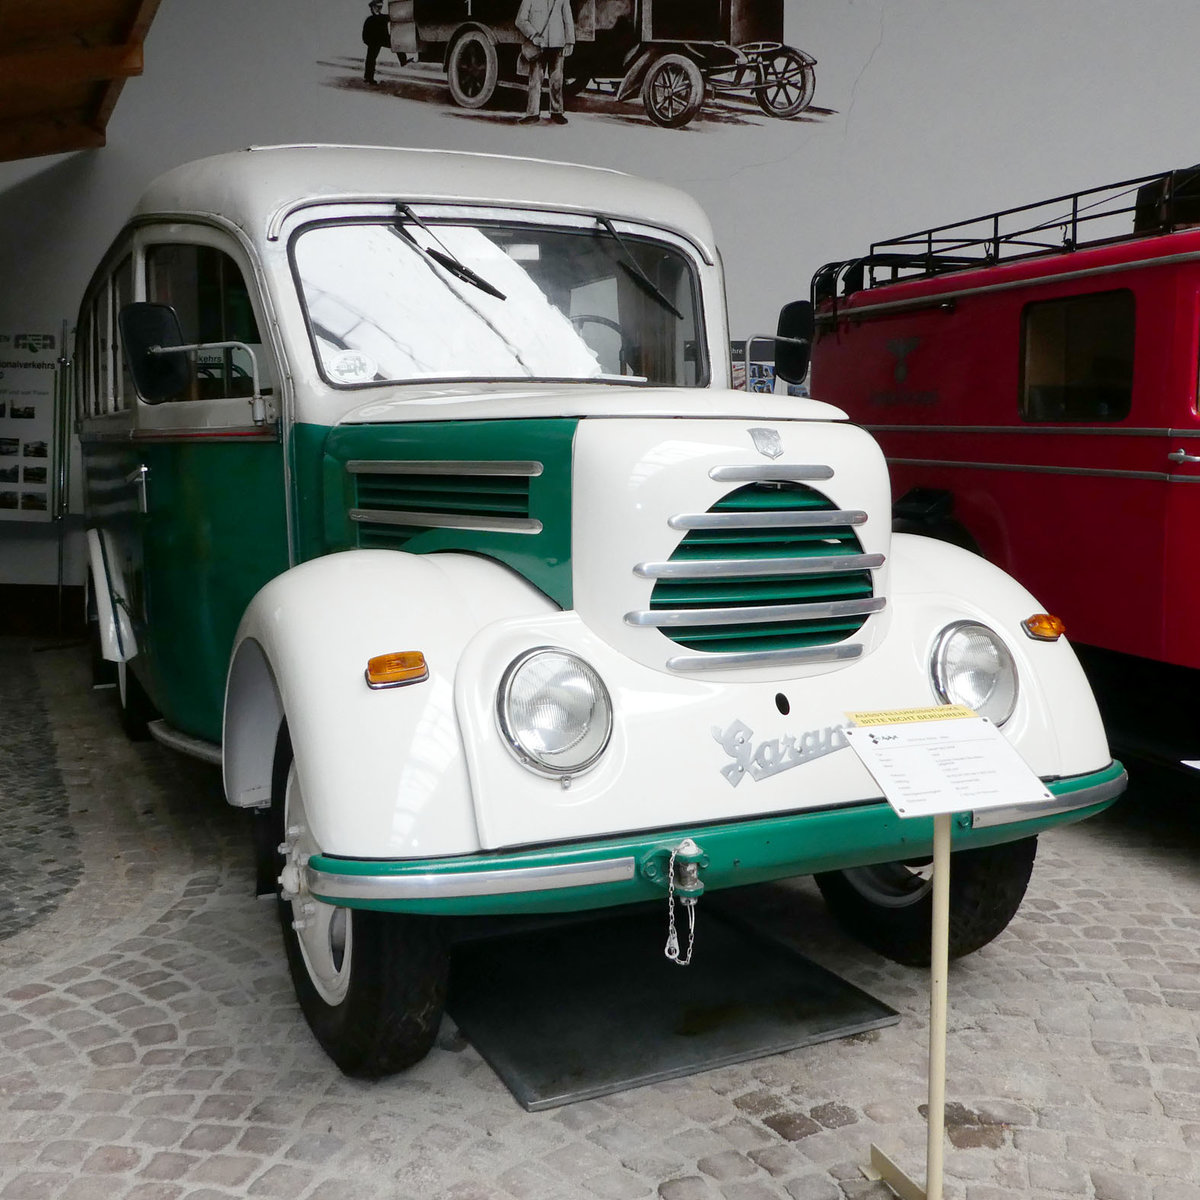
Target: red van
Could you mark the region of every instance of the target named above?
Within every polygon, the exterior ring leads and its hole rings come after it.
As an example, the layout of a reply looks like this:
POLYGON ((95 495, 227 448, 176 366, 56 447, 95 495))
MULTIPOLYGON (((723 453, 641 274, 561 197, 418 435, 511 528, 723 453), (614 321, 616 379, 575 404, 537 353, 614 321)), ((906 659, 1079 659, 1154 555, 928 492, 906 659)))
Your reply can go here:
POLYGON ((813 278, 812 394, 841 407, 879 438, 891 467, 896 526, 966 544, 1014 575, 1065 623, 1093 675, 1115 744, 1175 761, 1200 758, 1200 722, 1193 717, 1200 664, 1200 496, 1200 167, 1100 187, 873 244, 862 258, 822 266, 813 278))

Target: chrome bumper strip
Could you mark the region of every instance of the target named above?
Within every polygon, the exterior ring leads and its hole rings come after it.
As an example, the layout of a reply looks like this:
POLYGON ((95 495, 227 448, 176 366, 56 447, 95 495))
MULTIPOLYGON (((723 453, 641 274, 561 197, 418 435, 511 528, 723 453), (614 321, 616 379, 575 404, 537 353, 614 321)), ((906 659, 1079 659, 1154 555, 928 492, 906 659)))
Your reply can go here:
POLYGON ((1121 794, 1127 786, 1127 774, 1123 771, 1121 776, 1113 780, 1067 793, 1052 800, 1037 803, 993 808, 974 812, 972 828, 983 829, 1020 821, 1038 819, 1072 811, 1103 802, 1121 794))
POLYGON ((535 867, 501 868, 481 871, 400 875, 351 875, 320 871, 309 866, 305 868, 307 889, 317 898, 331 900, 405 900, 440 899, 545 891, 568 888, 627 882, 635 877, 635 858, 629 856, 591 862, 535 867))

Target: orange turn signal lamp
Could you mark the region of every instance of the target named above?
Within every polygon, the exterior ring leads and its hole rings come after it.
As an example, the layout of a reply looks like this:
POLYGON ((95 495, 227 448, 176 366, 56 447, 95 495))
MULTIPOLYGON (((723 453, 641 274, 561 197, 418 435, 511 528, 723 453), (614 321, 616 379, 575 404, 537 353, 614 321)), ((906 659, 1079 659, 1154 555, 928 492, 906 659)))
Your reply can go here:
POLYGON ((419 651, 403 651, 377 656, 369 659, 365 673, 366 683, 373 689, 391 688, 428 680, 429 672, 423 653, 419 651))
POLYGON ((1037 613, 1020 622, 1027 636, 1035 640, 1056 641, 1065 634, 1065 626, 1061 619, 1048 613, 1037 613))

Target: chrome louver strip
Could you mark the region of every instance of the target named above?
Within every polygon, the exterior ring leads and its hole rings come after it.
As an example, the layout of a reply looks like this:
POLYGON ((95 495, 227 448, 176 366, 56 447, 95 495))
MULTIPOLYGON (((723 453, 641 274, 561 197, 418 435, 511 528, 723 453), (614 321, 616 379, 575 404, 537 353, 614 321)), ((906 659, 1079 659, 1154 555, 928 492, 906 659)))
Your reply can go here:
POLYGON ((716 482, 737 483, 768 482, 800 482, 825 481, 833 478, 834 472, 830 466, 813 464, 783 464, 761 465, 756 464, 745 466, 721 466, 712 468, 709 472, 709 477, 716 482))
POLYGON ((680 672, 694 672, 735 668, 773 667, 844 661, 860 657, 864 647, 857 643, 840 643, 835 645, 792 649, 755 651, 740 653, 712 653, 676 656, 668 659, 666 665, 669 669, 680 672))
POLYGON ((858 526, 867 522, 867 512, 860 510, 820 510, 814 511, 748 513, 736 512, 726 513, 678 514, 668 519, 668 527, 679 531, 692 530, 778 528, 820 528, 843 525, 858 526))
MULTIPOLYGON (((873 597, 867 599, 729 608, 641 610, 627 613, 623 619, 631 626, 667 628, 706 625, 760 624, 780 621, 834 619, 878 613, 887 605, 884 597, 873 597)), ((721 657, 715 654, 708 656, 709 660, 721 657)))
POLYGON ((860 554, 817 557, 794 557, 771 559, 735 559, 704 561, 675 561, 638 563, 633 572, 641 578, 662 579, 712 579, 786 575, 809 575, 874 570, 882 566, 885 560, 883 554, 860 554))
POLYGON ((448 475, 462 475, 536 477, 543 473, 543 463, 536 461, 496 461, 456 460, 440 461, 416 460, 348 460, 345 469, 352 474, 411 475, 441 476, 448 475))
POLYGON ((539 534, 544 526, 540 520, 529 518, 485 517, 463 514, 451 514, 395 510, 351 509, 348 514, 351 521, 392 525, 523 534, 539 534))

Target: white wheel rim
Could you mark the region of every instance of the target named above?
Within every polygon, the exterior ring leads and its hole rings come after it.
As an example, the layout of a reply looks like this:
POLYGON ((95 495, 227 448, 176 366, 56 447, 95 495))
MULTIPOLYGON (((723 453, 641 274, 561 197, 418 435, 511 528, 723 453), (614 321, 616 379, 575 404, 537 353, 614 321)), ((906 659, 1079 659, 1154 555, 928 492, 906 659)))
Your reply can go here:
MULTIPOLYGON (((290 903, 298 945, 310 980, 323 1001, 330 1006, 337 1006, 345 1000, 350 986, 353 933, 351 909, 326 904, 313 898, 304 885, 290 903)), ((314 853, 317 849, 307 828, 307 815, 294 762, 289 770, 285 800, 285 830, 299 829, 295 837, 288 837, 289 857, 294 860, 300 855, 314 853)))

